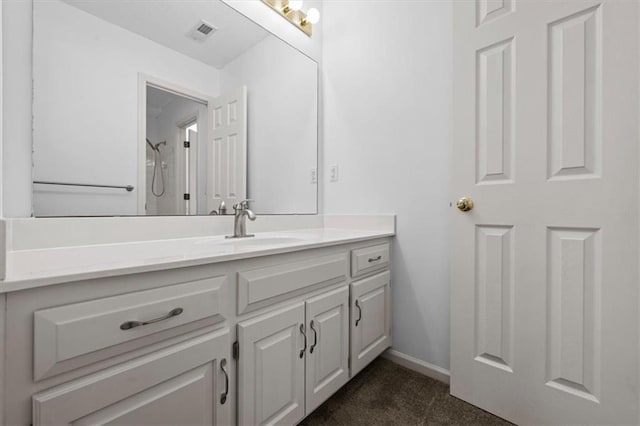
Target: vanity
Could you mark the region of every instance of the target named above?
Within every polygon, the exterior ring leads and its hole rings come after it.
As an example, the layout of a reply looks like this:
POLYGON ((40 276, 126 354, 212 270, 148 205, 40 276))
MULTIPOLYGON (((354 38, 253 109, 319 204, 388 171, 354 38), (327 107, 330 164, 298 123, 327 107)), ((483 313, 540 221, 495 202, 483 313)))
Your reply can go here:
POLYGON ((392 215, 364 229, 326 227, 256 233, 254 238, 226 239, 224 235, 138 242, 16 250, 7 254, 7 274, 3 286, 5 375, 5 423, 12 425, 108 424, 219 425, 297 424, 391 345, 390 268, 390 239, 395 233, 392 215), (85 253, 62 267, 60 260, 74 258, 74 253, 85 253))

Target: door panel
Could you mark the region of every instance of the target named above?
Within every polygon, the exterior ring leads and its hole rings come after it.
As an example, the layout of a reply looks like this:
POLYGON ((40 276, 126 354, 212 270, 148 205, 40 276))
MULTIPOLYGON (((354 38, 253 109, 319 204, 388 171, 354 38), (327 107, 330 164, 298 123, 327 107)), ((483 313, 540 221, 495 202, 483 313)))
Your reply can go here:
POLYGON ((476 360, 512 372, 513 342, 513 317, 514 313, 513 292, 513 227, 485 226, 478 226, 476 230, 476 254, 478 262, 475 306, 476 304, 476 360))
POLYGON ((391 345, 390 293, 390 273, 387 271, 377 275, 355 282, 351 284, 351 376, 356 374, 391 345))
POLYGON ((56 387, 33 396, 33 425, 86 425, 103 424, 126 425, 225 425, 230 423, 231 404, 228 400, 222 401, 221 396, 225 391, 225 375, 223 369, 225 363, 227 375, 231 348, 228 328, 215 333, 210 333, 163 350, 56 387))
POLYGON ((306 413, 309 414, 346 383, 349 377, 348 359, 349 353, 349 325, 349 290, 346 286, 310 299, 306 303, 306 314, 309 344, 306 367, 306 413))
POLYGON ((451 393, 456 396, 519 424, 638 424, 638 62, 638 2, 613 0, 506 1, 479 0, 472 2, 454 2, 454 64, 453 201, 465 195, 474 200, 474 209, 464 212, 452 209, 451 326, 451 393))
POLYGON ((240 347, 238 388, 239 392, 239 425, 295 424, 305 416, 305 360, 304 356, 305 338, 301 330, 305 323, 305 304, 301 302, 238 324, 238 339, 240 347))
POLYGON ((247 187, 247 90, 244 86, 212 100, 210 121, 212 128, 212 136, 208 146, 207 163, 207 211, 217 210, 223 200, 229 210, 233 204, 246 198, 247 187))
POLYGON ((477 101, 478 127, 476 169, 478 183, 510 182, 514 175, 514 137, 513 133, 514 116, 513 112, 514 100, 514 91, 512 85, 514 68, 513 63, 514 51, 514 42, 513 37, 482 49, 477 52, 478 81, 477 94, 477 101))
POLYGON ((598 109, 602 104, 602 68, 600 64, 602 60, 602 7, 596 5, 549 24, 547 29, 549 70, 549 108, 548 167, 550 179, 595 177, 600 174, 602 157, 601 118, 598 109))
POLYGON ((579 230, 562 228, 548 229, 548 267, 549 275, 547 285, 548 300, 547 311, 548 324, 547 329, 547 384, 559 390, 597 402, 600 395, 600 377, 599 364, 601 344, 597 330, 601 328, 601 318, 598 313, 601 294, 600 262, 602 257, 600 231, 596 229, 587 229, 579 230))

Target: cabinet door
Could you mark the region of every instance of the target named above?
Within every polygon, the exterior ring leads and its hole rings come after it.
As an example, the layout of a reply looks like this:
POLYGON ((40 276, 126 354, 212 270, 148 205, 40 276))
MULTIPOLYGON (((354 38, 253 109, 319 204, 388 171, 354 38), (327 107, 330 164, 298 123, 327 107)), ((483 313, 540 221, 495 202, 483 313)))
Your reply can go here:
POLYGON ((306 413, 310 413, 347 382, 349 377, 348 360, 349 352, 348 328, 349 308, 349 291, 347 286, 310 299, 306 303, 306 315, 309 347, 307 352, 306 367, 306 413))
POLYGON ((387 271, 372 277, 351 283, 351 373, 352 377, 391 345, 390 292, 390 273, 387 271))
POLYGON ((238 324, 239 358, 238 369, 239 425, 295 424, 305 416, 304 384, 305 354, 306 349, 305 304, 301 302, 238 324))
POLYGON ((228 328, 221 331, 204 335, 165 349, 34 395, 33 400, 33 425, 92 425, 99 424, 122 425, 226 425, 230 423, 231 402, 222 397, 229 384, 230 337, 228 328))

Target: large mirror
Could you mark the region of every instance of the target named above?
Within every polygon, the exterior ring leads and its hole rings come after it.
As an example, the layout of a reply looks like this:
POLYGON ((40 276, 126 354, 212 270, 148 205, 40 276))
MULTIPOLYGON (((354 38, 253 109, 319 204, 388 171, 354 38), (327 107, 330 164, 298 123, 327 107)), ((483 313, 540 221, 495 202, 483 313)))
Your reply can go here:
POLYGON ((34 122, 34 216, 184 215, 233 214, 232 205, 240 199, 251 198, 251 207, 257 214, 315 214, 317 210, 317 128, 318 64, 220 0, 117 0, 34 0, 33 94, 34 122))

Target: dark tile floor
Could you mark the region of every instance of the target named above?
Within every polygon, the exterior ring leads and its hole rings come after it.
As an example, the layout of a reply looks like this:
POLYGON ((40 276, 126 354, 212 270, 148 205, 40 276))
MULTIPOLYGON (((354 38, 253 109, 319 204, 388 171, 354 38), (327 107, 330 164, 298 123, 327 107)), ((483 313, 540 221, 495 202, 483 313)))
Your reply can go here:
POLYGON ((463 401, 449 395, 449 386, 402 367, 382 358, 378 358, 300 424, 306 426, 328 425, 332 426, 345 425, 451 425, 510 425, 512 424, 463 401))

